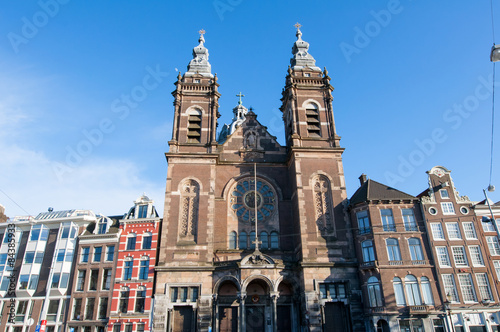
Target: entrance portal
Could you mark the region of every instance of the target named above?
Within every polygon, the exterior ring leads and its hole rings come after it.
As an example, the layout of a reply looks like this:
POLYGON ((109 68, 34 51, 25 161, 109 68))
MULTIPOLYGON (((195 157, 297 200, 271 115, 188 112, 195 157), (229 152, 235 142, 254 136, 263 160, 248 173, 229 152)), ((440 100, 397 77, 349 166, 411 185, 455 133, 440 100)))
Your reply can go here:
POLYGON ((193 310, 191 306, 175 306, 173 312, 173 324, 172 332, 187 332, 194 331, 194 327, 193 310))

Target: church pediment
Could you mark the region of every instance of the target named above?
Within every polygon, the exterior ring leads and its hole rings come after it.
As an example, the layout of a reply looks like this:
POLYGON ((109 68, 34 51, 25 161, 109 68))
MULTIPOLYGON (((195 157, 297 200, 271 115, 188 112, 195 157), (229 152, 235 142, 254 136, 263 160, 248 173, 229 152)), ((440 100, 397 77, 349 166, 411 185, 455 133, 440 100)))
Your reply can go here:
POLYGON ((266 127, 262 125, 257 121, 255 113, 251 111, 246 115, 246 118, 231 135, 227 136, 226 142, 219 146, 219 150, 222 161, 279 162, 283 162, 286 157, 286 148, 282 146, 277 142, 276 137, 269 134, 266 127))
POLYGON ((276 267, 277 262, 275 262, 275 260, 269 256, 261 253, 262 252, 257 251, 247 256, 246 256, 241 260, 240 264, 240 268, 254 268, 258 267, 263 268, 272 268, 276 267))

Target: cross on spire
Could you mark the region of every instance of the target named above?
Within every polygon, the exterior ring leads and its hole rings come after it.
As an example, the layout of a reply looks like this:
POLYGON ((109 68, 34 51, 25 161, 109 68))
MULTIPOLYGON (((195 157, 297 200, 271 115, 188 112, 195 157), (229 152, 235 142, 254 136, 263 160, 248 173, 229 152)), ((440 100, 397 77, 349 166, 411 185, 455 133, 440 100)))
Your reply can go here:
POLYGON ((303 26, 297 22, 294 26, 295 26, 297 30, 301 29, 299 28, 303 26))
POLYGON ((201 29, 200 31, 199 29, 199 34, 202 35, 206 33, 207 32, 203 29, 201 29))
POLYGON ((241 92, 235 96, 239 97, 239 101, 238 104, 241 105, 242 103, 242 99, 241 98, 245 96, 245 94, 244 96, 241 92))

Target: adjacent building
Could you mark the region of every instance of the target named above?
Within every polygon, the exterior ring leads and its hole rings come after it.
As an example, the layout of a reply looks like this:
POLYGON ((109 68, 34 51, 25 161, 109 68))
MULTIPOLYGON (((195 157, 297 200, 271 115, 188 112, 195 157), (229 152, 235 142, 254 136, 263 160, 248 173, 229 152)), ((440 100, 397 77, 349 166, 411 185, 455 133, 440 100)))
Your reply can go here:
POLYGON ((0 294, 2 298, 0 306, 2 310, 0 330, 8 332, 17 332, 34 331, 37 324, 43 319, 47 321, 47 332, 63 331, 66 327, 66 320, 71 290, 72 276, 78 235, 83 232, 87 224, 96 220, 96 215, 90 210, 80 210, 54 211, 49 208, 49 212, 41 213, 36 217, 16 217, 0 225, 0 229, 3 236, 0 251, 0 267, 2 271, 2 281, 0 285, 0 294))
POLYGON ((461 331, 497 331, 499 327, 499 297, 498 276, 495 270, 496 258, 500 258, 499 240, 492 223, 481 223, 481 216, 488 214, 486 209, 480 204, 476 206, 467 196, 460 196, 455 187, 449 170, 441 166, 435 166, 428 172, 428 188, 421 194, 422 210, 430 242, 440 292, 439 297, 443 304, 442 310, 447 312, 448 330, 461 331), (479 213, 479 217, 474 214, 479 213))
POLYGON ((89 223, 86 228, 78 238, 75 263, 72 273, 71 296, 67 318, 69 330, 75 332, 106 332, 109 318, 118 254, 118 246, 120 233, 119 222, 122 217, 109 218, 101 215, 96 215, 96 219, 89 223))
POLYGON ((363 292, 364 314, 367 331, 433 331, 434 327, 444 326, 443 313, 436 282, 436 278, 427 235, 421 212, 419 199, 403 192, 370 179, 363 174, 359 177, 361 185, 350 199, 349 210, 353 224, 353 229, 359 266, 359 276, 363 292))
POLYGON ((133 206, 120 222, 116 267, 116 274, 113 275, 112 292, 110 299, 110 310, 107 331, 112 332, 137 332, 150 331, 153 308, 154 267, 157 263, 158 236, 161 225, 161 221, 151 199, 143 195, 135 201, 133 206))

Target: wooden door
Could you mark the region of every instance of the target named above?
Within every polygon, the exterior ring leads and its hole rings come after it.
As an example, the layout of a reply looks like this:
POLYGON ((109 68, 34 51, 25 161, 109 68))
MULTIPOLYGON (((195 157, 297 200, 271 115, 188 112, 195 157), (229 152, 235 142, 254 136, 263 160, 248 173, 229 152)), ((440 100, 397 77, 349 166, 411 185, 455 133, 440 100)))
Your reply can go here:
POLYGON ((193 310, 191 306, 176 306, 174 308, 173 321, 173 325, 172 332, 189 332, 194 331, 194 327, 193 310))
POLYGON ((219 307, 219 331, 222 332, 237 332, 238 328, 238 307, 219 307))
POLYGON ((326 303, 324 310, 325 321, 324 324, 324 331, 335 332, 344 332, 349 331, 347 320, 347 315, 345 305, 341 302, 333 302, 331 303, 326 303))

